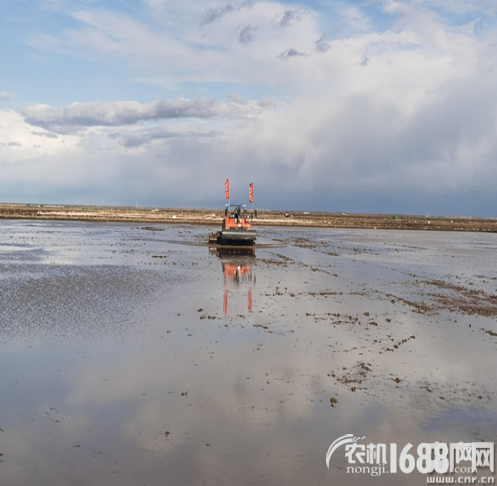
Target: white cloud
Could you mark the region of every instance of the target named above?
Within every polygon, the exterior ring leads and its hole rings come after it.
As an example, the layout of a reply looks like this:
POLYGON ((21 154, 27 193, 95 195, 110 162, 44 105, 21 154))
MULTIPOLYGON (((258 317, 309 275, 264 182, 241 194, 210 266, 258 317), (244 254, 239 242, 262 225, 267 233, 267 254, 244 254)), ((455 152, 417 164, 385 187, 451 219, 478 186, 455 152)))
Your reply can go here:
POLYGON ((283 15, 277 20, 277 25, 281 27, 289 27, 301 21, 304 16, 306 15, 306 11, 289 9, 284 11, 283 15))
POLYGON ((226 4, 228 5, 220 5, 216 7, 211 7, 207 9, 202 17, 200 24, 205 25, 214 22, 231 13, 235 11, 235 9, 231 3, 226 4))
POLYGON ((251 42, 255 39, 255 33, 257 29, 253 27, 251 27, 249 23, 240 31, 239 37, 239 41, 243 44, 247 44, 251 42))
POLYGON ((363 14, 359 8, 353 6, 349 6, 342 9, 341 10, 340 14, 342 21, 346 23, 348 27, 350 27, 356 31, 370 31, 372 27, 368 17, 364 14, 363 14))
POLYGON ((142 73, 136 77, 144 82, 149 81, 170 87, 186 82, 245 83, 270 84, 288 82, 300 69, 274 68, 275 59, 283 52, 293 49, 299 52, 309 52, 315 49, 315 41, 322 36, 316 15, 309 11, 288 9, 284 4, 273 2, 257 2, 229 3, 202 9, 197 2, 190 1, 171 12, 167 5, 155 6, 154 26, 115 12, 89 9, 76 11, 71 15, 79 24, 78 28, 68 29, 58 36, 41 34, 29 38, 30 46, 60 53, 71 53, 93 58, 98 55, 102 59, 114 58, 125 62, 142 73), (174 24, 169 21, 170 17, 175 19, 174 24))
POLYGON ((325 35, 323 34, 320 38, 315 41, 315 43, 316 51, 321 52, 325 52, 329 50, 330 48, 330 44, 327 40, 325 35))
POLYGON ((4 92, 0 92, 0 101, 5 100, 10 100, 12 98, 12 94, 6 91, 2 91, 4 92))
POLYGON ((454 13, 465 14, 477 11, 481 11, 487 15, 495 15, 497 12, 497 6, 495 0, 413 0, 413 4, 418 7, 431 8, 435 7, 454 13))
MULTIPOLYGON (((10 161, 30 160, 38 152, 50 157, 50 171, 72 160, 83 173, 87 164, 106 164, 116 181, 140 167, 144 169, 133 183, 148 196, 160 198, 167 183, 169 193, 181 205, 181 181, 195 186, 195 197, 209 199, 216 180, 225 178, 225 171, 250 169, 264 176, 264 184, 281 194, 291 193, 319 201, 334 194, 361 191, 365 199, 400 191, 404 194, 453 194, 454 202, 463 191, 493 191, 492 182, 497 174, 497 119, 497 57, 494 47, 495 33, 491 29, 475 35, 475 18, 456 26, 444 13, 441 0, 436 11, 428 0, 405 2, 388 0, 378 4, 392 24, 380 31, 359 7, 341 8, 340 17, 352 32, 339 38, 321 30, 322 19, 317 11, 290 8, 282 2, 208 4, 190 1, 173 8, 170 2, 150 0, 157 18, 151 23, 103 10, 80 10, 73 15, 80 26, 52 38, 44 47, 79 55, 96 56, 126 63, 140 81, 178 88, 184 83, 211 83, 226 93, 210 98, 177 99, 140 103, 135 101, 74 103, 60 107, 37 104, 20 109, 21 115, 0 111, 1 119, 13 118, 19 130, 9 132, 0 151, 10 161), (268 96, 247 97, 251 89, 268 96), (174 176, 169 183, 162 176, 170 171, 174 176), (168 24, 171 14, 178 26, 168 24), (160 174, 162 187, 154 179, 160 174), (145 181, 154 178, 150 188, 145 181)), ((474 9, 487 6, 484 1, 474 3, 474 9)), ((76 187, 85 178, 71 180, 76 187)), ((116 183, 115 195, 121 190, 116 183)))
POLYGON ((303 52, 300 52, 293 48, 289 49, 288 49, 279 55, 278 57, 285 60, 289 58, 294 57, 306 56, 307 55, 303 52))
POLYGON ((157 100, 148 104, 142 104, 135 101, 74 103, 64 107, 53 107, 46 105, 35 105, 24 108, 21 112, 26 122, 55 132, 66 133, 74 129, 98 126, 121 126, 150 121, 157 121, 169 119, 194 118, 206 119, 215 118, 225 118, 249 115, 255 111, 260 111, 259 105, 247 104, 242 108, 239 103, 233 104, 223 103, 214 99, 201 99, 191 100, 180 98, 172 101, 166 100, 157 100))

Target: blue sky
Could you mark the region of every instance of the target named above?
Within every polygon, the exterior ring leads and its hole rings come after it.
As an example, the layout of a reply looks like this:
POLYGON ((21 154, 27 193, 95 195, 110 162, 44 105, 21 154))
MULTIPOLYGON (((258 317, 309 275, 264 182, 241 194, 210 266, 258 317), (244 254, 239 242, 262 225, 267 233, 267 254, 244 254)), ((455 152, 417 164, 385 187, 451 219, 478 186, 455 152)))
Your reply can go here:
POLYGON ((260 208, 361 212, 497 216, 497 53, 497 3, 493 0, 256 1, 152 0, 134 1, 64 0, 0 0, 0 175, 0 201, 13 202, 108 204, 178 207, 222 207, 225 178, 231 179, 233 198, 246 203, 249 182, 255 183, 255 205, 260 208))

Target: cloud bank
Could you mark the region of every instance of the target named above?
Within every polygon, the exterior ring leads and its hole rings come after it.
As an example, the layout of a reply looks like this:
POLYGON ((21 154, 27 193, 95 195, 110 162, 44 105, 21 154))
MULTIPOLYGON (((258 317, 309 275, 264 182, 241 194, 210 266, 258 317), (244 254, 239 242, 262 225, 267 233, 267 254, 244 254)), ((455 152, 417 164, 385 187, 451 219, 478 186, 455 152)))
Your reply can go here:
POLYGON ((129 69, 138 88, 131 100, 25 104, 16 110, 0 110, 0 123, 4 129, 0 154, 7 169, 6 180, 17 189, 16 196, 25 199, 29 187, 47 187, 45 194, 83 199, 87 193, 99 194, 103 202, 127 203, 140 199, 151 205, 215 206, 222 196, 221 182, 228 177, 241 187, 255 181, 260 206, 344 211, 467 214, 495 215, 497 197, 493 182, 497 174, 497 100, 496 7, 492 1, 450 2, 442 0, 380 1, 372 8, 340 2, 323 12, 310 5, 293 6, 282 2, 220 2, 212 4, 186 1, 180 5, 151 0, 142 17, 90 7, 69 12, 71 27, 42 38, 31 35, 26 42, 47 56, 53 53, 77 58, 110 60, 129 69), (150 88, 165 95, 144 100, 142 93, 150 88))
POLYGON ((190 100, 181 98, 174 100, 157 100, 151 103, 144 104, 134 101, 73 103, 65 107, 53 107, 46 105, 39 105, 29 106, 19 111, 27 123, 55 132, 64 133, 80 128, 111 126, 115 127, 136 124, 141 122, 193 118, 203 119, 239 116, 250 113, 250 108, 254 109, 253 104, 242 109, 239 105, 224 103, 214 99, 202 99, 190 100))

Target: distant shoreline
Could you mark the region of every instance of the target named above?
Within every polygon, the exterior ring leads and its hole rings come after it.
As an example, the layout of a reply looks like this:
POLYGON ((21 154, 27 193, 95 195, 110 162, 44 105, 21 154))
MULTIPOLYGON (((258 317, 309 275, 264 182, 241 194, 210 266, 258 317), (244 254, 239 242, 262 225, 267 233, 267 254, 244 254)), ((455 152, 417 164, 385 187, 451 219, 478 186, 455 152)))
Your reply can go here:
MULTIPOLYGON (((457 217, 389 215, 381 215, 285 211, 258 210, 258 216, 253 222, 254 226, 311 227, 320 228, 396 229, 407 230, 447 231, 497 232, 497 219, 473 217, 457 217)), ((203 209, 110 207, 58 205, 12 204, 2 203, 0 207, 0 219, 21 220, 43 220, 148 223, 159 224, 196 224, 220 226, 224 215, 224 210, 203 209)))

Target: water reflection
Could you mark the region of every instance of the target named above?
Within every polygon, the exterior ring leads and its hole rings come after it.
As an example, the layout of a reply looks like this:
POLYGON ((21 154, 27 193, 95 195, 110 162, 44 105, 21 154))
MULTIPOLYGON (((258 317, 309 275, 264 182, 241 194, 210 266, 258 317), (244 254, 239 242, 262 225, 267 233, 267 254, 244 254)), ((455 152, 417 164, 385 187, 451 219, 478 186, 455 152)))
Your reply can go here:
MULTIPOLYGON (((238 294, 242 286, 243 290, 247 289, 247 308, 248 312, 252 312, 252 289, 255 284, 256 279, 252 269, 252 263, 255 258, 255 249, 251 248, 238 248, 234 249, 220 248, 216 248, 216 254, 221 260, 224 279, 223 312, 226 317, 228 310, 228 303, 230 292, 232 296, 238 294)), ((240 305, 239 301, 235 301, 236 306, 240 305)))
POLYGON ((451 288, 495 290, 497 275, 491 251, 473 251, 475 237, 491 249, 495 236, 447 235, 440 244, 438 235, 345 231, 340 246, 323 231, 273 230, 273 241, 283 242, 279 249, 257 246, 257 261, 253 249, 215 249, 208 258, 204 247, 168 243, 182 239, 204 239, 206 228, 171 226, 157 232, 131 225, 72 227, 47 223, 38 228, 7 226, 0 233, 0 244, 21 248, 26 237, 40 245, 40 252, 14 251, 0 255, 0 470, 1 484, 105 484, 124 486, 138 484, 295 485, 299 484, 410 485, 426 484, 426 476, 394 474, 374 478, 366 474, 348 474, 343 449, 333 457, 328 471, 324 457, 332 441, 348 433, 366 437, 367 443, 399 443, 399 452, 408 443, 494 441, 497 420, 494 375, 482 372, 495 366, 495 337, 481 329, 495 330, 493 318, 438 310, 422 313, 410 304, 425 299, 426 277, 413 277, 421 274, 449 281, 455 253, 469 270, 458 272, 451 288), (220 302, 225 291, 230 313, 223 317, 220 302), (397 255, 403 237, 414 249, 397 255), (258 308, 250 312, 252 291, 258 308))

